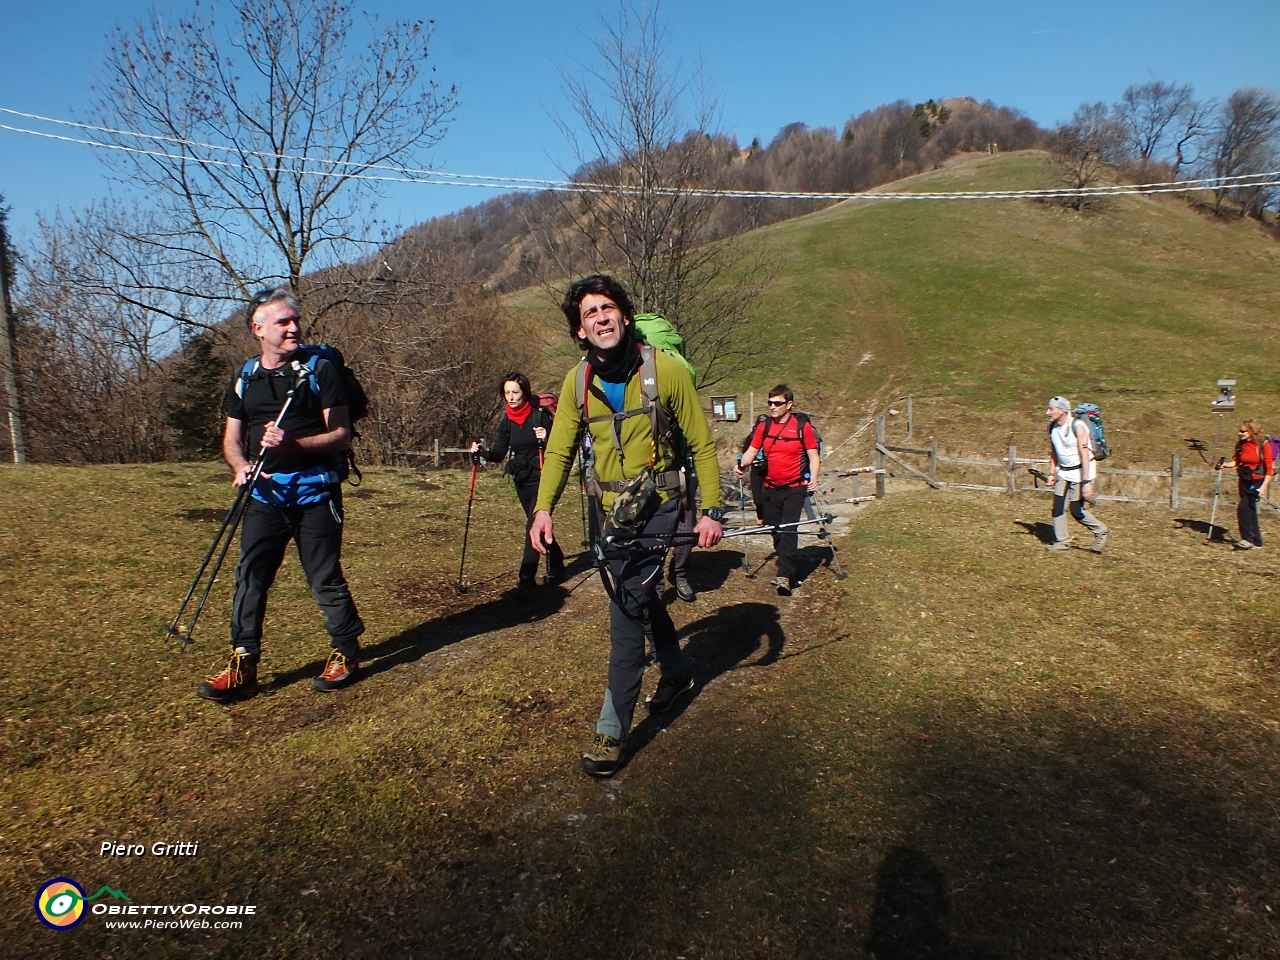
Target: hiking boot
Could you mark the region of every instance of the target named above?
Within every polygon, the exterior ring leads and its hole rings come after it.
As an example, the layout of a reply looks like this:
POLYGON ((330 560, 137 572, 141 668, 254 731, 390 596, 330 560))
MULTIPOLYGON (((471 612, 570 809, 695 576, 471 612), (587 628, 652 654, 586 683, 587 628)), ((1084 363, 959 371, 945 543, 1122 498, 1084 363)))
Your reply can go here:
POLYGON ((1241 539, 1234 542, 1234 548, 1241 551, 1254 549, 1255 545, 1250 541, 1241 539))
POLYGON ((258 656, 246 654, 242 648, 234 648, 225 668, 219 673, 208 678, 198 686, 196 692, 199 697, 217 702, 228 702, 244 697, 252 696, 257 690, 257 666, 258 656))
POLYGON ((784 577, 776 577, 771 582, 776 588, 779 596, 787 597, 791 596, 792 590, 792 586, 789 579, 784 577))
POLYGON ((692 603, 696 598, 696 594, 691 585, 687 580, 676 580, 675 589, 676 594, 681 601, 692 603))
POLYGON ((321 692, 331 692, 342 688, 354 682, 359 666, 356 661, 343 655, 336 650, 332 650, 325 667, 320 676, 314 680, 314 689, 321 692))
POLYGON ((581 770, 592 777, 609 777, 621 767, 623 759, 624 741, 607 734, 596 733, 590 746, 581 758, 581 770))
POLYGON ((1103 553, 1109 534, 1109 530, 1095 536, 1094 543, 1090 549, 1092 553, 1097 554, 1103 553))
POLYGON ((1055 541, 1047 545, 1044 549, 1048 552, 1065 552, 1070 550, 1071 545, 1069 540, 1063 540, 1061 541, 1055 541))
POLYGON ((694 687, 694 680, 688 672, 672 677, 662 677, 654 691, 646 700, 647 707, 650 713, 663 713, 672 707, 678 697, 694 687))
POLYGON ((527 602, 532 598, 535 588, 535 584, 532 580, 520 579, 514 592, 514 598, 520 602, 527 602))

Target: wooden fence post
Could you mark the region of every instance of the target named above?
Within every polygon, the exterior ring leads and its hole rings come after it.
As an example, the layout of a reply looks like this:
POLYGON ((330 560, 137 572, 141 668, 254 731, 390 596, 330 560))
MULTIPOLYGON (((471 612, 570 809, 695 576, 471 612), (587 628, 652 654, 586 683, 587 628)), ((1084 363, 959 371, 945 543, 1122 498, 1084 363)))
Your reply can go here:
POLYGON ((433 456, 435 468, 439 469, 441 466, 441 450, 440 439, 436 437, 434 444, 434 452, 433 456))
POLYGON ((885 455, 878 449, 884 445, 885 433, 885 419, 882 414, 875 419, 875 433, 877 449, 875 465, 876 469, 876 491, 875 496, 883 499, 886 495, 885 455))
POLYGON ((1178 505, 1180 470, 1178 454, 1174 453, 1171 459, 1170 476, 1171 480, 1170 507, 1171 510, 1176 510, 1178 505))
POLYGON ((1017 491, 1016 476, 1016 447, 1012 444, 1008 446, 1007 454, 1009 470, 1008 475, 1008 492, 1015 495, 1017 491))
POLYGON ((928 472, 929 478, 936 482, 937 463, 938 459, 937 452, 937 442, 935 437, 930 437, 930 446, 928 472))

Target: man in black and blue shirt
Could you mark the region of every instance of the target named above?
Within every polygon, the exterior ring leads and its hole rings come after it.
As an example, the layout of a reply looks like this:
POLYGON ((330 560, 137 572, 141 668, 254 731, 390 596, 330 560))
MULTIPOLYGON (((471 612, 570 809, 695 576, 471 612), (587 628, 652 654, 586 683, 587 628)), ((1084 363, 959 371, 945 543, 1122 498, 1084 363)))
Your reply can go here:
POLYGON ((318 691, 334 691, 354 681, 358 667, 358 639, 364 630, 340 565, 343 515, 339 485, 352 434, 341 372, 323 358, 304 364, 300 349, 300 302, 288 289, 261 292, 250 303, 247 314, 248 327, 261 344, 261 356, 238 372, 228 388, 223 453, 234 473, 233 486, 246 484, 254 468, 250 455, 265 450, 263 469, 251 492, 243 520, 240 561, 236 573, 231 625, 231 655, 226 668, 197 687, 199 697, 224 702, 255 692, 267 595, 290 542, 294 541, 311 590, 323 613, 332 650, 323 672, 313 683, 318 691), (275 422, 292 387, 295 395, 282 422, 275 422))

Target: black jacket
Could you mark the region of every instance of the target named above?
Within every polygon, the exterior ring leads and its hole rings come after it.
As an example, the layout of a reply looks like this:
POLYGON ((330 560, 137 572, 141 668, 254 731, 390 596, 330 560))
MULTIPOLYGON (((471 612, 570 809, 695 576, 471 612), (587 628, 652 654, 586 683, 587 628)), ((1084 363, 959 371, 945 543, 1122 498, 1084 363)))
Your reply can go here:
POLYGON ((540 426, 550 431, 551 417, 548 411, 535 407, 523 425, 518 425, 504 414, 501 420, 496 441, 492 448, 482 451, 487 461, 495 463, 501 462, 510 451, 511 459, 506 468, 506 473, 510 474, 517 483, 537 482, 540 474, 539 450, 544 446, 536 439, 534 428, 540 426))

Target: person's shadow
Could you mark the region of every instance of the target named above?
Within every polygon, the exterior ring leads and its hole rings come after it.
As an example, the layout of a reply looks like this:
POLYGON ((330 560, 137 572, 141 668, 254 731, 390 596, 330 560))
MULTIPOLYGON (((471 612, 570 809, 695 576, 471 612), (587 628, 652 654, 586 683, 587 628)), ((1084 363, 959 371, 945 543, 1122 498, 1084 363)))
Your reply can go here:
POLYGON ((1027 534, 1034 535, 1042 544, 1050 544, 1056 541, 1052 524, 1043 521, 1031 522, 1016 519, 1015 523, 1022 527, 1027 534))
POLYGON ((1176 518, 1174 521, 1175 529, 1188 529, 1199 535, 1204 536, 1211 542, 1223 543, 1228 541, 1228 529, 1216 524, 1210 525, 1208 521, 1190 518, 1176 518))
MULTIPOLYGON (((558 613, 569 593, 562 585, 539 587, 527 603, 518 602, 506 593, 426 621, 376 644, 361 648, 358 683, 364 683, 380 673, 417 660, 450 645, 484 634, 540 621, 558 613)), ((317 660, 289 672, 276 674, 265 690, 272 692, 316 675, 325 662, 317 660)), ((571 570, 578 565, 577 560, 566 569, 571 570)))
POLYGON ((627 742, 627 763, 680 716, 712 680, 739 667, 763 646, 766 650, 754 666, 766 666, 777 662, 785 645, 785 637, 777 607, 771 604, 749 602, 722 608, 711 615, 688 624, 682 632, 687 639, 683 649, 696 685, 691 694, 680 697, 672 708, 660 714, 651 714, 633 728, 627 742))
POLYGON ((865 944, 867 954, 877 960, 994 960, 994 956, 984 950, 968 947, 952 940, 947 930, 947 916, 950 906, 945 875, 927 854, 907 846, 899 846, 890 851, 878 869, 869 934, 865 944))

